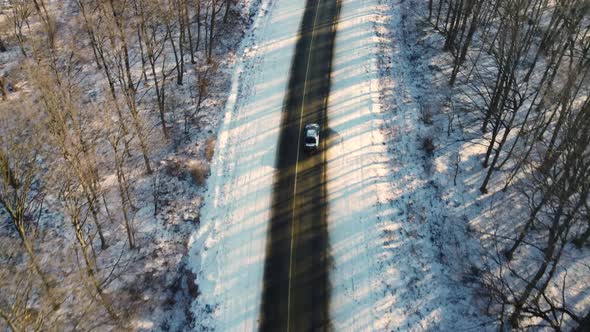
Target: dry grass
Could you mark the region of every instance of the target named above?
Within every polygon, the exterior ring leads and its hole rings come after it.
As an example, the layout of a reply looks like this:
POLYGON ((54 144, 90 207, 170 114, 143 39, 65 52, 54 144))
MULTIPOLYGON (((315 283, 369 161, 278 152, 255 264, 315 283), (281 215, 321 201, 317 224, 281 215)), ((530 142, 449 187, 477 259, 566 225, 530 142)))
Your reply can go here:
POLYGON ((174 160, 167 161, 164 167, 164 171, 168 176, 177 178, 182 179, 186 176, 185 175, 182 169, 182 164, 177 160, 172 159, 174 160))
POLYGON ((197 185, 201 186, 205 184, 206 178, 208 177, 209 173, 209 168, 203 163, 197 161, 193 161, 188 163, 188 171, 191 176, 197 185))
POLYGON ((205 145, 205 156, 206 160, 210 163, 212 161, 214 154, 215 149, 215 145, 216 141, 214 137, 211 137, 207 139, 205 145))

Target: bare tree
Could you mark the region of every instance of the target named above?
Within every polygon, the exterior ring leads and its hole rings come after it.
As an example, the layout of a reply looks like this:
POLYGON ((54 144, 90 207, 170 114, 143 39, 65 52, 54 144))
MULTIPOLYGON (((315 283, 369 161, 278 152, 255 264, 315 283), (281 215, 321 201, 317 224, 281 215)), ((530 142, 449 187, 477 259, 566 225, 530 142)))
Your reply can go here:
MULTIPOLYGON (((37 258, 31 237, 34 236, 31 222, 41 206, 44 194, 41 179, 42 174, 40 162, 42 151, 42 144, 35 132, 40 128, 34 126, 33 113, 26 112, 24 108, 13 105, 19 111, 12 115, 5 112, 0 113, 0 121, 3 125, 0 130, 0 205, 8 214, 14 228, 17 232, 24 248, 37 275, 41 278, 44 291, 52 297, 52 286, 47 274, 43 271, 37 258)), ((55 298, 53 303, 57 305, 58 301, 55 298)))
POLYGON ((108 127, 107 138, 113 152, 113 156, 115 169, 117 180, 119 195, 121 203, 121 211, 123 215, 124 224, 127 234, 129 249, 136 249, 135 234, 133 223, 133 218, 131 215, 131 198, 127 176, 125 172, 125 157, 127 154, 125 150, 126 144, 122 141, 126 139, 121 129, 121 126, 115 123, 110 123, 108 127))
POLYGON ((207 59, 210 63, 213 58, 213 50, 214 38, 216 31, 216 18, 219 13, 223 8, 223 4, 218 0, 211 0, 210 5, 211 13, 209 23, 209 35, 208 40, 207 59))
POLYGON ((92 120, 91 112, 83 113, 76 80, 76 76, 79 70, 75 65, 73 53, 63 62, 58 58, 53 58, 53 62, 46 65, 40 65, 31 70, 31 76, 34 80, 39 92, 42 108, 47 116, 47 125, 52 138, 52 142, 61 154, 63 159, 77 176, 82 187, 88 204, 92 213, 94 224, 98 232, 102 249, 106 248, 107 244, 99 217, 100 205, 100 193, 101 189, 95 155, 96 133, 90 129, 88 123, 92 120))
POLYGON ((151 75, 154 85, 162 130, 165 138, 169 139, 166 117, 166 80, 169 75, 166 65, 166 59, 165 48, 167 40, 170 38, 170 31, 166 25, 167 33, 160 35, 158 34, 164 27, 160 20, 164 9, 156 3, 146 5, 142 4, 138 4, 140 34, 144 43, 144 47, 146 55, 151 71, 151 75))
MULTIPOLYGON (((182 6, 184 7, 183 12, 184 10, 184 15, 183 19, 184 19, 188 37, 190 57, 191 59, 191 64, 196 64, 195 55, 196 50, 194 46, 193 35, 192 30, 193 20, 193 16, 191 10, 193 6, 189 6, 189 0, 182 0, 182 6)), ((196 0, 197 2, 200 0, 196 0)))
POLYGON ((13 27, 15 36, 18 41, 22 55, 26 57, 27 55, 25 44, 25 37, 23 31, 24 25, 30 26, 28 22, 30 17, 32 13, 32 7, 30 2, 25 0, 9 0, 11 8, 11 14, 9 18, 12 22, 13 27))
POLYGON ((138 87, 141 82, 142 74, 137 77, 132 73, 131 65, 131 61, 129 49, 130 45, 128 41, 126 28, 124 24, 125 20, 125 16, 130 16, 129 9, 122 4, 117 3, 113 0, 109 0, 99 7, 101 13, 110 28, 106 29, 106 38, 110 44, 110 49, 113 53, 111 57, 115 70, 115 76, 118 82, 131 117, 135 136, 138 140, 144 161, 145 167, 148 174, 152 173, 149 156, 148 139, 147 135, 137 102, 137 93, 138 87))
POLYGON ((500 331, 508 323, 514 328, 525 328, 525 324, 542 324, 561 331, 568 324, 578 324, 587 319, 573 310, 564 293, 568 286, 567 270, 559 263, 571 248, 570 242, 580 245, 590 237, 589 211, 590 163, 589 139, 590 125, 588 74, 590 70, 589 5, 584 1, 511 0, 505 1, 441 0, 428 2, 428 17, 445 38, 445 48, 453 56, 453 69, 450 75, 449 85, 459 85, 457 93, 466 93, 474 108, 480 111, 473 124, 481 129, 481 139, 487 147, 483 160, 484 171, 480 191, 485 194, 493 176, 505 175, 504 191, 518 178, 519 191, 528 202, 528 215, 519 226, 516 234, 496 234, 493 243, 497 251, 485 253, 495 268, 482 275, 480 280, 490 295, 491 303, 498 305, 500 331), (523 268, 522 260, 535 264, 533 270, 523 268))
POLYGON ((70 220, 75 236, 77 243, 82 255, 84 263, 84 268, 92 288, 93 288, 99 301, 113 320, 118 322, 119 316, 111 301, 105 292, 98 274, 98 267, 96 261, 91 253, 91 238, 84 230, 86 222, 88 217, 89 211, 84 208, 85 201, 81 193, 81 189, 74 178, 71 180, 66 178, 62 186, 60 194, 64 208, 70 220))
POLYGON ((48 45, 52 50, 55 46, 55 39, 57 31, 55 22, 54 18, 50 15, 44 0, 32 0, 35 8, 36 13, 41 20, 45 29, 45 36, 47 37, 48 45))
POLYGON ((48 310, 39 304, 39 300, 35 293, 37 286, 36 280, 37 280, 36 272, 29 265, 22 270, 14 268, 9 271, 0 271, 0 295, 0 321, 4 320, 11 331, 38 331, 52 329, 56 328, 56 320, 48 317, 53 314, 53 310, 48 310))

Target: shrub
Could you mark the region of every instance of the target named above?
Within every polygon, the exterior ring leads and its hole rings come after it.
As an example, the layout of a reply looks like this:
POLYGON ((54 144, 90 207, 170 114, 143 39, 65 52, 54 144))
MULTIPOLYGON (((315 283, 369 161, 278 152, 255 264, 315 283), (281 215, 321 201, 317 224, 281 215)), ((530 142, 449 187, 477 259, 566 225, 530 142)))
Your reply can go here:
POLYGON ((183 179, 185 175, 182 169, 182 167, 181 163, 177 160, 173 159, 173 160, 166 161, 164 168, 164 172, 169 176, 171 177, 175 177, 181 179, 183 179))
POLYGON ((433 154, 435 150, 435 146, 433 142, 433 138, 429 136, 427 137, 425 137, 422 142, 422 149, 429 155, 433 155, 433 154))
POLYGON ((208 167, 202 163, 198 162, 189 162, 188 167, 188 171, 191 176, 195 182, 198 186, 204 185, 209 172, 208 167))
POLYGON ((433 123, 433 114, 429 106, 423 106, 421 110, 421 114, 420 118, 423 123, 427 125, 432 125, 433 123))
POLYGON ((209 137, 211 138, 208 138, 205 144, 205 157, 208 162, 211 162, 213 158, 214 154, 215 146, 215 140, 213 137, 209 137))

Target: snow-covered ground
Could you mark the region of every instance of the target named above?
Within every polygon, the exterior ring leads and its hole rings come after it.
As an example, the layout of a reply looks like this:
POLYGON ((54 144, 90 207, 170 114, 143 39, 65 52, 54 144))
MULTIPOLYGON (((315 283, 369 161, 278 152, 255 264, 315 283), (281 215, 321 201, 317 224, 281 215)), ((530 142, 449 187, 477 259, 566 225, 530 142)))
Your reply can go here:
POLYGON ((331 274, 333 300, 331 306, 333 324, 336 330, 452 330, 478 325, 482 315, 474 308, 469 290, 461 285, 461 266, 449 261, 466 254, 466 247, 456 246, 456 242, 468 242, 461 230, 446 226, 445 208, 429 170, 428 158, 422 147, 423 140, 434 131, 423 120, 424 103, 430 91, 423 75, 429 68, 416 61, 421 51, 407 13, 412 4, 402 1, 344 0, 338 30, 328 116, 332 140, 328 154, 329 232, 334 269, 331 274))
MULTIPOLYGON (((501 220, 509 220, 523 212, 523 203, 512 190, 500 194, 501 184, 491 182, 489 195, 479 195, 478 186, 482 181, 481 142, 465 140, 464 121, 459 113, 452 113, 452 93, 447 84, 451 59, 442 49, 444 40, 425 20, 428 2, 421 0, 343 0, 336 38, 328 111, 327 153, 329 210, 328 215, 330 253, 332 262, 330 316, 332 327, 337 330, 420 331, 495 330, 495 317, 487 316, 484 300, 473 282, 492 248, 485 240, 501 220), (498 208, 499 204, 510 205, 512 210, 498 208), (430 139, 433 151, 426 150, 430 139)), ((219 330, 255 330, 258 325, 266 239, 270 210, 277 137, 281 110, 297 35, 304 8, 304 1, 263 0, 253 26, 242 45, 242 58, 233 76, 232 91, 220 132, 199 231, 191 239, 190 257, 201 295, 192 305, 198 327, 219 330)), ((587 275, 579 265, 571 273, 578 279, 587 275)))
MULTIPOLYGON (((122 313, 128 314, 125 322, 128 328, 137 331, 174 331, 191 330, 190 301, 198 295, 195 287, 190 287, 193 277, 187 267, 187 242, 190 235, 198 229, 201 203, 204 189, 200 182, 193 179, 190 168, 196 165, 208 166, 206 151, 209 140, 215 141, 215 134, 223 119, 223 106, 229 95, 231 74, 236 60, 236 46, 243 36, 241 32, 250 25, 247 21, 251 14, 257 14, 261 0, 243 0, 231 8, 227 23, 217 25, 219 42, 214 45, 215 68, 206 64, 202 52, 197 52, 197 65, 191 65, 185 53, 185 85, 179 86, 171 79, 166 89, 169 127, 172 139, 168 141, 161 136, 159 122, 152 114, 155 96, 151 79, 140 84, 141 98, 139 104, 148 128, 148 139, 154 175, 145 175, 142 157, 135 149, 125 166, 130 187, 133 207, 130 213, 138 249, 129 251, 125 229, 121 221, 121 207, 117 184, 117 178, 112 165, 112 149, 101 139, 97 139, 96 159, 99 166, 103 199, 108 208, 99 211, 108 248, 100 249, 96 239, 95 244, 100 279, 104 280, 105 291, 122 313), (204 68, 208 70, 208 88, 198 118, 191 125, 188 138, 182 132, 184 128, 183 110, 195 111, 194 91, 197 77, 203 75, 204 68), (159 179, 159 212, 154 216, 153 195, 155 177, 159 179)), ((102 310, 93 310, 80 318, 82 309, 97 301, 90 292, 86 292, 78 272, 79 266, 71 257, 78 257, 79 253, 69 220, 55 191, 47 189, 52 193, 46 197, 34 239, 37 257, 46 272, 60 282, 55 288, 63 293, 65 300, 59 311, 51 313, 52 320, 68 322, 58 328, 66 331, 81 320, 78 329, 109 322, 102 310)), ((48 10, 55 17, 59 27, 58 50, 67 49, 70 41, 74 40, 82 76, 76 86, 85 102, 85 109, 94 116, 88 116, 88 123, 104 129, 103 107, 99 107, 107 85, 104 75, 92 62, 91 52, 80 26, 80 11, 75 1, 45 0, 48 10)), ((7 101, 0 101, 1 127, 5 128, 4 118, 16 118, 12 112, 21 112, 22 104, 42 114, 42 109, 25 102, 36 86, 27 80, 27 60, 22 57, 17 42, 3 34, 9 50, 0 53, 0 75, 7 86, 13 87, 8 90, 7 101)), ((8 306, 19 290, 26 259, 15 262, 11 257, 22 257, 22 248, 5 212, 0 208, 0 276, 10 275, 0 287, 0 303, 8 306), (12 272, 15 265, 19 273, 12 272)), ((132 53, 134 74, 140 73, 140 65, 136 41, 130 36, 129 46, 132 53)), ((10 12, 3 1, 0 13, 0 24, 7 25, 10 12)), ((168 65, 173 57, 172 49, 165 45, 160 59, 166 57, 168 65)), ((41 26, 33 15, 28 33, 37 33, 41 26)), ((0 318, 0 331, 5 331, 5 321, 0 318)), ((101 330, 109 330, 105 324, 101 330)))
MULTIPOLYGON (((411 314, 407 326, 399 326, 401 330, 498 330, 499 309, 489 305, 488 290, 477 285, 482 279, 482 271, 488 271, 492 274, 503 274, 498 251, 510 245, 515 232, 529 215, 525 186, 516 184, 503 191, 505 176, 495 176, 489 184, 489 194, 483 195, 478 191, 486 172, 481 163, 488 143, 471 123, 474 119, 464 101, 465 86, 451 90, 448 85, 452 64, 450 53, 443 51, 444 37, 425 20, 428 15, 428 0, 382 1, 383 10, 378 16, 376 25, 381 41, 380 67, 383 73, 382 94, 383 106, 392 110, 391 115, 385 115, 389 147, 393 161, 391 169, 394 174, 390 183, 394 188, 405 180, 395 174, 405 174, 415 184, 398 187, 410 198, 408 203, 409 219, 419 221, 405 225, 411 245, 401 251, 407 254, 393 259, 396 268, 404 262, 416 272, 417 281, 398 287, 406 296, 392 304, 411 314), (423 139, 432 137, 434 148, 432 157, 421 151, 423 139), (421 166, 410 171, 412 164, 421 166)), ((588 250, 572 249, 560 263, 559 274, 550 287, 549 294, 554 297, 567 299, 578 315, 584 315, 590 299, 587 282, 577 282, 588 279, 588 250), (564 280, 568 286, 561 295, 559 282, 564 280)), ((520 261, 515 264, 524 276, 527 270, 534 272, 540 261, 539 255, 529 253, 520 261)), ((476 41, 474 52, 479 50, 481 41, 476 41)), ((402 275, 412 273, 406 270, 402 275)))
POLYGON ((219 331, 238 330, 256 330, 259 313, 268 220, 269 220, 276 150, 282 107, 297 36, 305 5, 304 1, 276 0, 263 0, 252 28, 243 42, 240 61, 234 74, 231 94, 226 107, 225 120, 220 130, 199 231, 193 235, 189 244, 193 271, 196 275, 200 295, 193 305, 197 329, 214 329, 219 331))
POLYGON ((380 104, 380 86, 378 62, 379 44, 374 28, 378 2, 374 0, 345 0, 342 4, 336 37, 330 96, 328 101, 329 147, 327 152, 329 209, 328 216, 330 251, 334 267, 330 274, 332 290, 331 311, 331 320, 335 330, 373 330, 387 327, 383 309, 387 298, 382 281, 384 275, 380 272, 381 250, 383 246, 380 220, 388 218, 382 204, 387 202, 391 189, 389 182, 391 175, 385 138, 381 131, 383 124, 382 108, 380 104))
MULTIPOLYGON (((427 64, 415 62, 420 49, 411 48, 414 36, 404 24, 409 3, 372 0, 343 0, 337 33, 328 114, 328 176, 330 253, 334 264, 331 273, 331 323, 336 330, 445 330, 477 326, 483 319, 473 302, 470 290, 460 283, 464 265, 456 262, 455 257, 466 257, 477 245, 469 241, 463 227, 442 227, 446 221, 445 204, 442 200, 426 154, 422 149, 422 140, 436 130, 423 121, 424 100, 429 88, 424 74, 418 74, 418 70, 429 71, 427 64)), ((191 263, 201 295, 193 304, 197 326, 203 329, 228 330, 256 330, 259 314, 267 228, 270 212, 273 176, 280 114, 297 34, 305 3, 283 0, 265 0, 254 25, 242 45, 242 58, 234 75, 230 99, 226 107, 225 120, 220 131, 200 228, 190 241, 191 263)))

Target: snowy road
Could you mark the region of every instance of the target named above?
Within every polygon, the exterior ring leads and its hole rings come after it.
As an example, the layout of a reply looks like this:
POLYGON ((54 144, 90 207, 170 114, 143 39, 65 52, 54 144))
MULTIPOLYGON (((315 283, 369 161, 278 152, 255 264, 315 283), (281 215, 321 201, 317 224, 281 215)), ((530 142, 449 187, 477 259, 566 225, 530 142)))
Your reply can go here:
POLYGON ((406 1, 370 0, 311 0, 305 1, 282 0, 263 0, 252 30, 243 44, 243 56, 235 74, 224 123, 220 131, 199 230, 190 243, 192 264, 200 294, 192 306, 198 328, 222 331, 283 330, 301 331, 314 327, 353 331, 430 330, 447 330, 472 311, 467 294, 448 282, 459 279, 440 263, 439 233, 443 210, 424 170, 420 139, 427 129, 420 121, 419 97, 425 93, 419 88, 426 85, 415 72, 403 19, 410 4, 406 1), (322 153, 311 158, 296 155, 301 125, 307 122, 321 122, 324 138, 322 153), (334 9, 322 8, 322 3, 341 6, 334 45, 331 38, 334 14, 322 15, 334 9), (319 5, 318 20, 312 43, 311 28, 316 11, 309 6, 319 5), (334 47, 331 63, 326 49, 334 47), (303 103, 304 118, 297 113, 303 103))
POLYGON ((234 78, 233 89, 224 124, 220 132, 200 230, 193 238, 192 248, 193 266, 201 294, 194 304, 197 323, 216 330, 250 331, 262 328, 285 330, 294 312, 292 331, 309 328, 298 323, 307 323, 320 327, 376 327, 378 299, 373 289, 380 276, 374 274, 379 259, 376 224, 379 212, 376 207, 387 177, 386 149, 380 135, 379 108, 372 104, 378 97, 378 79, 375 65, 376 48, 372 23, 375 1, 355 0, 341 1, 307 1, 307 12, 304 1, 270 0, 264 2, 251 35, 246 40, 243 59, 234 78), (294 172, 281 178, 285 183, 276 185, 287 198, 272 198, 273 183, 281 167, 292 168, 298 157, 278 151, 280 145, 289 152, 297 152, 301 123, 318 122, 323 125, 324 143, 323 153, 310 158, 301 155, 301 185, 294 196, 303 198, 293 202, 294 172), (343 17, 337 26, 335 67, 331 68, 332 43, 336 3, 343 3, 343 17), (316 118, 302 120, 298 112, 281 124, 281 115, 286 106, 295 111, 300 110, 303 102, 308 115, 316 118), (321 166, 326 162, 327 157, 327 188, 321 189, 326 179, 321 166), (277 213, 277 201, 282 201, 284 213, 277 213), (330 206, 326 208, 324 189, 329 193, 330 206), (335 89, 327 99, 331 78, 335 89), (284 137, 288 143, 280 144, 281 125, 284 137), (296 276, 294 284, 289 284, 289 273, 296 276), (269 251, 274 242, 284 245, 269 251), (335 256, 332 262, 326 250, 335 256), (271 291, 270 300, 262 300, 271 291), (264 271, 265 257, 267 261, 266 277, 264 271), (305 33, 298 37, 300 26, 305 33), (353 288, 352 294, 348 289, 350 282, 353 288), (303 90, 309 99, 303 100, 303 90), (290 220, 305 221, 291 224, 290 220), (299 207, 295 215, 293 206, 299 207))
POLYGON ((305 124, 316 123, 323 127, 321 137, 329 133, 326 115, 326 104, 329 93, 332 55, 339 8, 339 0, 308 0, 291 72, 288 92, 283 109, 283 119, 278 143, 277 170, 273 192, 273 209, 267 243, 261 323, 261 331, 302 331, 323 330, 328 327, 328 303, 329 299, 327 246, 328 242, 326 211, 327 205, 325 173, 325 139, 320 140, 319 153, 311 154, 302 152, 302 137, 305 124))
POLYGON ((208 182, 208 191, 202 211, 201 226, 189 243, 192 269, 196 275, 200 294, 193 305, 197 330, 213 329, 219 331, 250 331, 258 329, 268 222, 270 218, 273 180, 281 115, 298 32, 305 7, 304 1, 279 0, 262 0, 252 28, 242 45, 241 58, 233 78, 231 94, 227 105, 225 119, 219 133, 211 176, 208 182))

